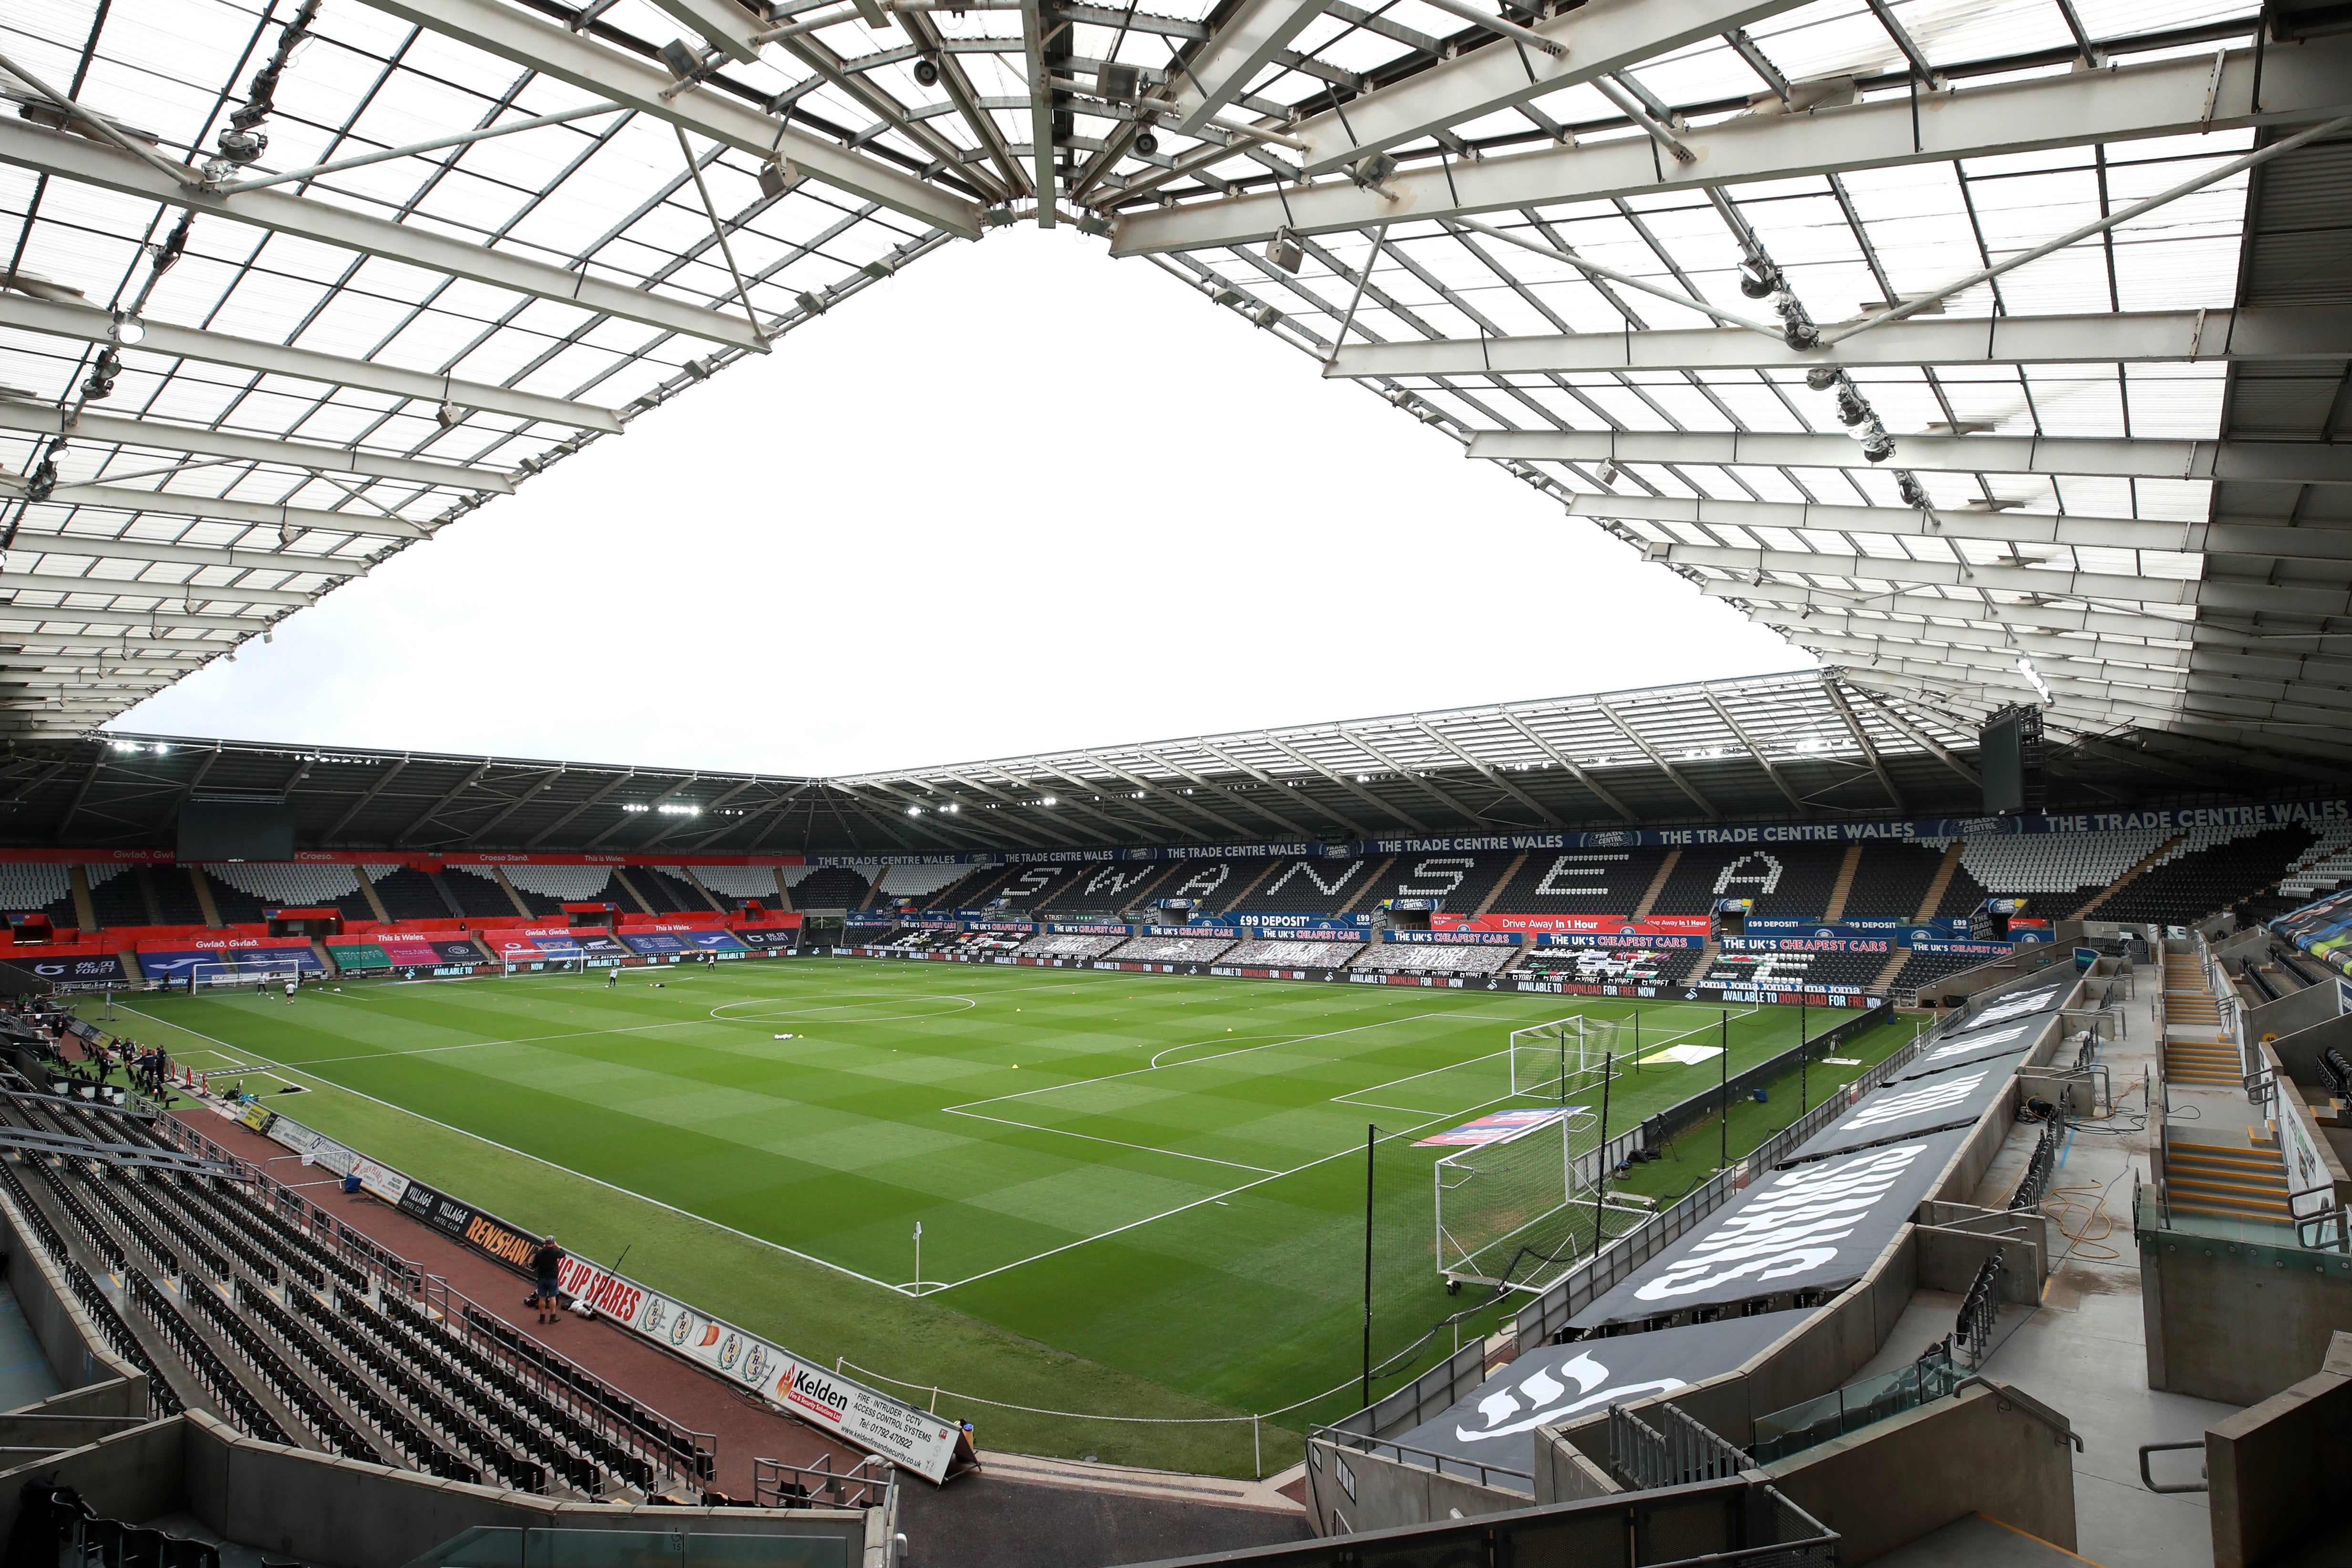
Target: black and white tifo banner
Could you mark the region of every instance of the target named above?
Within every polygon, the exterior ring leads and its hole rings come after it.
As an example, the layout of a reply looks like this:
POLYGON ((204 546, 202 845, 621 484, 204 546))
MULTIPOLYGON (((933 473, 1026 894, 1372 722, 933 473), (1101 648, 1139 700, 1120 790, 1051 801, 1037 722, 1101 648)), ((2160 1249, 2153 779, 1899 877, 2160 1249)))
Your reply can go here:
POLYGON ((1927 1196, 1969 1134, 1958 1129, 1911 1141, 1858 1151, 1768 1175, 1571 1320, 1571 1326, 1583 1329, 1800 1291, 1840 1287, 1857 1279, 1927 1196))
POLYGON ((1864 1096, 1852 1110, 1799 1148, 1784 1165, 1795 1167, 1850 1150, 1963 1124, 1972 1127, 1989 1107, 2011 1093, 2014 1076, 2026 1053, 2020 1048, 1945 1071, 1890 1084, 1864 1096))
POLYGON ((2077 973, 2069 967, 2061 975, 1974 1002, 1964 1016, 1962 1030, 1969 1031, 2060 1009, 2079 982, 2077 973))
MULTIPOLYGON (((1477 1475, 1465 1465, 1457 1472, 1446 1463, 1449 1456, 1520 1472, 1532 1472, 1535 1428, 1575 1419, 1614 1404, 1637 1402, 1734 1369, 1803 1322, 1820 1309, 1809 1308, 1718 1320, 1713 1322, 1550 1346, 1525 1354, 1443 1413, 1396 1440, 1406 1447, 1436 1456, 1440 1472, 1477 1475)), ((1495 1476, 1495 1484, 1525 1490, 1528 1483, 1495 1476)))

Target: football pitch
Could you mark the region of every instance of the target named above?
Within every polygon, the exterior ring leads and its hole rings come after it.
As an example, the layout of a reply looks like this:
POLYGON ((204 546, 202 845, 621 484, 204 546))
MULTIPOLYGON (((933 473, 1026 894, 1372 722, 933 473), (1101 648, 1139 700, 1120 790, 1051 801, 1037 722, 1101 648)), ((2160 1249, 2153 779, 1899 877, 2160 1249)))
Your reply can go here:
MULTIPOLYGON (((1721 1060, 1673 1048, 1727 1046, 1733 1074, 1797 1041, 1796 1010, 1388 986, 1330 985, 835 958, 432 983, 352 982, 280 994, 121 998, 110 1028, 170 1050, 186 1066, 237 1072, 273 1109, 804 1354, 850 1362, 921 1385, 944 1385, 940 1411, 975 1418, 985 1446, 1135 1457, 1150 1463, 1247 1467, 1247 1431, 1087 1427, 992 1409, 956 1411, 952 1395, 1090 1413, 1202 1416, 1270 1411, 1325 1396, 1276 1419, 1290 1432, 1354 1408, 1362 1350, 1367 1125, 1378 1127, 1373 1203, 1374 1356, 1384 1359, 1475 1301, 1446 1294, 1434 1265, 1433 1160, 1413 1140, 1500 1109, 1535 1103, 1512 1097, 1507 1036, 1546 1020, 1640 1016, 1643 1052, 1610 1086, 1612 1134, 1714 1083, 1721 1060)), ((1897 1041, 1879 1029, 1837 1054, 1874 1061, 1897 1041)), ((1814 1100, 1860 1068, 1813 1068, 1814 1100)), ((1850 1014, 1814 1009, 1814 1035, 1850 1014)), ((1486 1333, 1510 1303, 1462 1326, 1486 1333)))

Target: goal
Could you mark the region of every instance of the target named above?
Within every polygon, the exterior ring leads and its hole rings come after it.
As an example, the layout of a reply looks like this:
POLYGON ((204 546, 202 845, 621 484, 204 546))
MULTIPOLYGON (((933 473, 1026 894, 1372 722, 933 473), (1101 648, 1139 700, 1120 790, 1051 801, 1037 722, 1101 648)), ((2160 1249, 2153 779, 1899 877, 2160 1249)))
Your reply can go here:
POLYGON ((1598 1091, 1599 1073, 1612 1056, 1621 1061, 1631 1060, 1638 1025, 1622 1019, 1600 1019, 1580 1014, 1512 1030, 1507 1040, 1511 1095, 1561 1103, 1587 1084, 1598 1091))
POLYGON ((1607 1203, 1603 1191, 1604 1158, 1597 1099, 1602 1071, 1597 1067, 1582 1078, 1597 1103, 1566 1104, 1506 1136, 1449 1155, 1434 1162, 1436 1263, 1451 1291, 1465 1281, 1512 1289, 1537 1290, 1595 1247, 1597 1240, 1620 1235, 1647 1217, 1647 1210, 1607 1203))
POLYGON ((245 960, 205 960, 191 965, 188 971, 191 992, 212 988, 261 986, 281 988, 287 981, 305 978, 299 963, 283 958, 266 958, 257 956, 245 960))

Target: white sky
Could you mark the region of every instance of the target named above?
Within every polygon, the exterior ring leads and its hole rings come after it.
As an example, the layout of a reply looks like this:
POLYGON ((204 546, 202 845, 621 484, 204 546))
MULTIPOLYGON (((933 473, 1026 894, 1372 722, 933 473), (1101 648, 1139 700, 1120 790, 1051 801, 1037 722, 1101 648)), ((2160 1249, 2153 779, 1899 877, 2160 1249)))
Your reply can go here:
POLYGON ((1024 225, 938 253, 784 340, 771 358, 740 364, 301 612, 276 633, 131 711, 114 727, 167 734, 777 772, 828 774, 1789 670, 1814 661, 1355 386, 1321 381, 1315 361, 1186 290, 1146 261, 1108 262, 1104 240, 1024 225))

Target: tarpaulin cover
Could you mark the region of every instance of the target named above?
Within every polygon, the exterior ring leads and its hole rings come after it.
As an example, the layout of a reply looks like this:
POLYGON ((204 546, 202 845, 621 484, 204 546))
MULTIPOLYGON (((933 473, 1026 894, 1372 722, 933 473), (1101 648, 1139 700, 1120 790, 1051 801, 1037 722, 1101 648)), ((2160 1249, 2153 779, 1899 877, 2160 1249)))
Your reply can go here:
MULTIPOLYGON (((1737 1368, 1821 1309, 1805 1308, 1553 1345, 1525 1354, 1441 1415, 1395 1439, 1402 1446, 1439 1456, 1435 1468, 1445 1473, 1477 1473, 1445 1462, 1451 1456, 1532 1474, 1536 1427, 1570 1421, 1615 1404, 1640 1401, 1737 1368)), ((1495 1483, 1525 1491, 1528 1483, 1496 1476, 1495 1483)), ((1419 1455, 1405 1455, 1406 1462, 1427 1465, 1419 1455)))
POLYGON ((2076 985, 2080 977, 2071 968, 2053 972, 2038 982, 1974 1000, 1962 1016, 1961 1028, 1969 1030, 2059 1009, 2076 985))
POLYGON ((1962 1129, 1849 1154, 1763 1176, 1694 1230, 1665 1248, 1639 1271, 1574 1316, 1570 1325, 1581 1329, 1799 1291, 1841 1287, 1853 1281, 1914 1213, 1969 1134, 1962 1129))
POLYGON ((1883 1087, 1866 1095, 1846 1113, 1796 1151, 1791 1161, 1804 1161, 1961 1124, 1973 1124, 1990 1106, 2010 1092, 2013 1076, 2026 1051, 2020 1047, 1967 1065, 1883 1087))
POLYGON ((1931 1041, 1920 1056, 1906 1067, 1897 1082, 1906 1082, 2031 1049, 2039 1043, 2051 1020, 2040 1014, 1955 1035, 1938 1041, 1931 1041))

